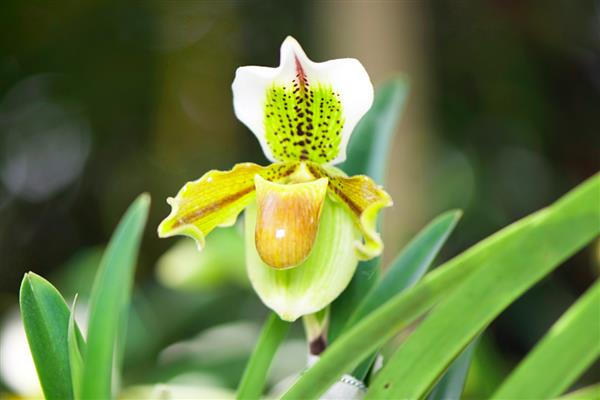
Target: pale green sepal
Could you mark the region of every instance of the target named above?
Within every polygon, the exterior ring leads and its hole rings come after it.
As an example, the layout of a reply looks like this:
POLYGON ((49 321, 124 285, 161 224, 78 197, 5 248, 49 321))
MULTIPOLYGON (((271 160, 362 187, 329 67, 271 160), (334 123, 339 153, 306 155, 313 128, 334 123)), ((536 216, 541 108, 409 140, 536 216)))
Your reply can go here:
POLYGON ((310 255, 303 263, 291 269, 279 270, 270 267, 262 261, 256 250, 255 241, 255 228, 257 211, 255 202, 249 205, 245 212, 246 218, 245 228, 246 260, 248 274, 253 287, 265 305, 277 313, 283 320, 294 321, 301 316, 315 313, 330 304, 346 287, 354 274, 358 261, 353 245, 360 236, 350 216, 343 207, 327 198, 323 208, 319 229, 315 243, 310 255))

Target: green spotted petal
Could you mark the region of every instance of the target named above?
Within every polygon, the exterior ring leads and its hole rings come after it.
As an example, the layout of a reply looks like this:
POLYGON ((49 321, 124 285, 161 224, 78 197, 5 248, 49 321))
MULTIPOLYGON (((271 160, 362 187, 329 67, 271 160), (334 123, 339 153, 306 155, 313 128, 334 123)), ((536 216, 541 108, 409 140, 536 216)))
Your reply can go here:
POLYGON ((281 46, 280 66, 276 68, 249 66, 238 68, 233 84, 234 110, 236 115, 257 137, 267 158, 273 161, 309 161, 321 164, 338 164, 346 159, 346 147, 354 127, 371 106, 373 99, 373 88, 368 75, 362 65, 355 59, 340 59, 317 63, 310 60, 295 39, 288 37, 281 46))
POLYGON ((247 207, 245 214, 246 263, 249 277, 253 287, 265 305, 274 311, 284 320, 293 321, 301 316, 315 313, 328 305, 345 289, 355 272, 358 260, 354 247, 356 241, 360 236, 350 216, 343 207, 327 198, 324 203, 317 237, 309 257, 302 263, 292 269, 275 269, 264 263, 256 250, 255 235, 257 208, 254 202, 247 207))
POLYGON ((334 159, 339 153, 344 120, 343 108, 339 97, 331 87, 319 84, 313 87, 307 84, 300 86, 296 82, 292 86, 274 85, 267 91, 267 99, 265 105, 265 132, 267 143, 276 158, 280 160, 306 160, 318 163, 325 163, 334 159))

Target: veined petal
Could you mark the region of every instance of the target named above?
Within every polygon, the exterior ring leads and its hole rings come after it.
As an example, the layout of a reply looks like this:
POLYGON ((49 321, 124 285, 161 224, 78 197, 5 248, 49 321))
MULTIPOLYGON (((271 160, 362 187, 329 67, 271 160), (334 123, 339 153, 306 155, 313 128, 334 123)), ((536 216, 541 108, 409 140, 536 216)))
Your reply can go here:
POLYGON ((366 71, 358 60, 347 58, 318 63, 311 61, 295 39, 287 37, 281 46, 279 67, 275 68, 252 66, 238 67, 232 87, 234 99, 234 110, 236 115, 257 137, 266 156, 273 161, 294 161, 305 160, 314 162, 335 164, 344 162, 346 147, 354 127, 371 106, 373 99, 373 87, 366 71))
POLYGON ((217 226, 226 226, 234 224, 239 214, 255 196, 254 176, 259 174, 267 179, 277 181, 291 175, 297 168, 297 164, 287 163, 274 164, 268 167, 264 167, 251 163, 237 164, 231 171, 210 171, 197 180, 188 183, 180 190, 175 198, 168 198, 167 202, 172 206, 171 214, 161 222, 158 228, 159 237, 168 237, 176 235, 183 235, 192 237, 196 242, 200 250, 204 247, 206 235, 217 226))
POLYGON ((383 249, 383 243, 379 234, 376 230, 376 225, 378 213, 382 208, 392 206, 393 202, 390 196, 368 176, 360 175, 348 177, 340 170, 334 167, 324 168, 311 163, 307 167, 311 174, 318 178, 326 176, 329 180, 328 192, 332 198, 344 205, 347 211, 351 213, 364 239, 356 242, 356 248, 359 259, 366 260, 379 256, 383 249))
POLYGON ((305 260, 309 255, 313 247, 319 225, 321 212, 326 195, 328 182, 327 178, 323 178, 310 182, 291 184, 281 184, 268 181, 256 174, 255 183, 257 194, 256 200, 258 207, 256 221, 255 239, 257 251, 264 262, 274 268, 288 268, 296 266, 305 260))
POLYGON ((245 214, 246 265, 249 277, 253 287, 265 305, 273 310, 284 320, 293 321, 301 316, 315 313, 328 305, 345 289, 354 274, 358 262, 357 255, 353 247, 359 236, 351 217, 341 205, 326 197, 321 216, 321 220, 314 246, 308 258, 297 267, 286 269, 275 269, 263 262, 257 251, 254 238, 257 212, 256 202, 252 202, 247 208, 245 214))

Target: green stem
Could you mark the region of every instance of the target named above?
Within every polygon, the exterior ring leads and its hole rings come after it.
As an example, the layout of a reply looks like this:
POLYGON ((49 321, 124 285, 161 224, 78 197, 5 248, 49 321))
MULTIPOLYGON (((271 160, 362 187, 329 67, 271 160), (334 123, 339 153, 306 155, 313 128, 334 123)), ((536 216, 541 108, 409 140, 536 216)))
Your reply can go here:
POLYGON ((330 317, 330 308, 329 306, 313 314, 305 315, 303 318, 303 323, 309 347, 310 354, 315 355, 320 355, 325 349, 327 345, 327 333, 330 317))
POLYGON ((288 331, 290 324, 281 320, 275 313, 271 313, 266 322, 253 352, 247 365, 235 398, 245 400, 260 399, 267 379, 269 368, 278 348, 283 341, 288 331))

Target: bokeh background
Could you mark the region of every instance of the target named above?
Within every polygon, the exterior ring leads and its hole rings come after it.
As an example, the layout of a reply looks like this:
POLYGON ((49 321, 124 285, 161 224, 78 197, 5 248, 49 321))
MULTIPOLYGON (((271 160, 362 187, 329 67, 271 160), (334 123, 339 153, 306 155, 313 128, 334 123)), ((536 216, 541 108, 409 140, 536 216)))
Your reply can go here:
MULTIPOLYGON (((230 86, 237 66, 251 64, 276 66, 280 42, 289 34, 297 38, 314 61, 353 56, 362 61, 376 85, 400 73, 410 80, 410 92, 395 140, 386 184, 396 203, 386 214, 384 229, 388 261, 425 224, 441 211, 458 207, 466 212, 439 261, 449 258, 506 225, 546 205, 599 170, 600 146, 600 2, 553 0, 541 1, 239 1, 109 2, 100 0, 43 2, 5 0, 0 3, 0 315, 2 319, 0 393, 36 393, 15 313, 20 281, 25 271, 32 270, 52 280, 69 299, 78 291, 85 300, 102 249, 127 205, 141 192, 150 192, 153 204, 139 262, 124 378, 125 386, 156 382, 200 382, 207 387, 235 387, 266 311, 249 288, 243 272, 240 238, 235 228, 213 236, 212 252, 199 256, 187 242, 157 239, 154 228, 169 210, 165 200, 189 180, 195 179, 211 168, 228 169, 238 161, 266 162, 253 135, 234 118, 230 86)), ((467 385, 466 397, 483 399, 599 274, 597 250, 590 247, 579 253, 503 313, 482 338, 467 385)), ((282 351, 272 384, 303 367, 304 361, 301 329, 296 329, 282 351)), ((598 364, 579 383, 600 379, 598 364)))

